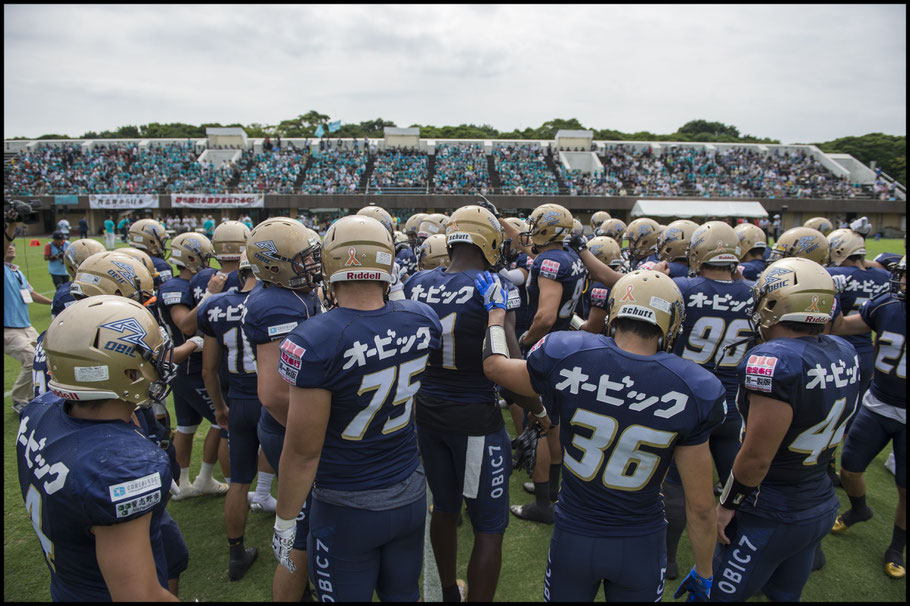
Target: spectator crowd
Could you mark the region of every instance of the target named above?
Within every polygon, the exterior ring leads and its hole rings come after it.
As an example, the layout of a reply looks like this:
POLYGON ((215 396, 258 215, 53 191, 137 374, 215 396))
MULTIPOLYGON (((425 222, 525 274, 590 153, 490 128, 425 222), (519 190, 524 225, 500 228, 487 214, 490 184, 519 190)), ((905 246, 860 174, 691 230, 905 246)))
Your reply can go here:
POLYGON ((436 146, 433 194, 464 194, 479 193, 484 194, 488 191, 490 183, 487 165, 487 159, 480 144, 440 144, 436 146))
POLYGON ((530 145, 495 145, 493 149, 494 165, 502 183, 503 193, 512 193, 518 195, 557 195, 559 187, 556 177, 546 164, 545 152, 540 145, 535 143, 530 145))
POLYGON ((370 178, 369 186, 370 192, 382 193, 383 188, 427 188, 427 154, 418 150, 400 149, 377 151, 372 174, 370 178))

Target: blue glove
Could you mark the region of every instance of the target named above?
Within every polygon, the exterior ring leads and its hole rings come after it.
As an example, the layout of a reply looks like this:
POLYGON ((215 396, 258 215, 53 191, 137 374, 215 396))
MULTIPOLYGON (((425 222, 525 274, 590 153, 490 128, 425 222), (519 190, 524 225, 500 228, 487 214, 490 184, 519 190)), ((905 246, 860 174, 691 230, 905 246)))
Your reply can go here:
POLYGON ((488 312, 495 308, 506 310, 506 293, 499 280, 498 277, 491 275, 489 271, 485 271, 476 275, 474 282, 477 289, 483 295, 485 308, 488 312))
POLYGON ((687 592, 689 592, 686 602, 703 602, 708 601, 709 595, 713 580, 713 576, 706 579, 697 574, 694 566, 678 588, 674 595, 674 599, 678 599, 687 592))

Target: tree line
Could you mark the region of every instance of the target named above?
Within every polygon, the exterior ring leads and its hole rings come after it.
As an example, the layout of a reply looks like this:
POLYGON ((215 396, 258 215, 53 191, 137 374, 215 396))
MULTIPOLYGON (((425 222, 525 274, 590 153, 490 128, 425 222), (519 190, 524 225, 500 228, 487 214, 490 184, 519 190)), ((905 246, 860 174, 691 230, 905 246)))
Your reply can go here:
MULTIPOLYGON (((538 127, 501 131, 490 125, 463 124, 455 126, 441 126, 414 124, 408 126, 420 128, 421 138, 484 139, 552 140, 560 129, 592 130, 594 140, 641 141, 665 141, 733 143, 756 143, 779 144, 779 140, 740 133, 737 127, 719 122, 700 119, 689 121, 672 133, 662 134, 645 131, 626 133, 617 130, 586 127, 575 118, 567 119, 556 118, 545 122, 538 127)), ((299 138, 315 137, 315 132, 321 125, 327 136, 344 138, 383 137, 383 128, 397 126, 394 122, 378 118, 357 123, 342 123, 337 131, 329 134, 328 125, 331 117, 314 110, 270 125, 254 123, 248 125, 211 123, 196 125, 180 123, 133 125, 122 126, 112 131, 89 131, 77 138, 86 139, 134 138, 202 138, 209 127, 242 127, 250 138, 272 137, 299 138)), ((882 170, 906 186, 906 137, 874 133, 857 137, 845 137, 813 144, 826 153, 849 153, 865 164, 875 161, 882 170)), ((36 139, 69 139, 73 137, 57 134, 46 134, 36 139)), ((28 137, 13 137, 13 139, 28 139, 28 137)))

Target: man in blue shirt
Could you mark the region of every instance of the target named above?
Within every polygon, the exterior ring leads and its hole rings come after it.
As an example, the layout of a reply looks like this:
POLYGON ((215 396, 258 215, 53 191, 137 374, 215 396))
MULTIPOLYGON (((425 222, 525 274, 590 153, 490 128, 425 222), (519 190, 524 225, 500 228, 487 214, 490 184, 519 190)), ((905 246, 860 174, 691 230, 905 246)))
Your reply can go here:
POLYGON ((108 250, 113 250, 115 245, 114 242, 114 233, 115 225, 110 214, 104 222, 105 245, 108 250))
POLYGON ((55 289, 68 280, 68 274, 64 265, 63 259, 65 251, 69 245, 66 234, 58 230, 53 233, 51 241, 46 244, 44 251, 44 257, 48 264, 48 270, 52 278, 55 289))
POLYGON ((4 279, 4 353, 15 359, 23 366, 11 390, 14 411, 18 414, 32 398, 32 367, 38 334, 31 325, 27 303, 35 302, 50 305, 51 300, 34 291, 24 275, 12 262, 16 257, 15 245, 10 243, 5 254, 4 279))

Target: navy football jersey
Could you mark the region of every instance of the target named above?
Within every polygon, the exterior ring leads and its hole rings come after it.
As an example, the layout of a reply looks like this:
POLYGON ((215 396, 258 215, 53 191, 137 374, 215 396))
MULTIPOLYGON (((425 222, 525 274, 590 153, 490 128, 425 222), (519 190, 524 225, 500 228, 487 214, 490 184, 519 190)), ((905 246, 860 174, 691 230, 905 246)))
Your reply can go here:
POLYGON ((905 255, 896 253, 884 252, 875 257, 874 261, 886 267, 889 267, 894 264, 900 261, 900 259, 905 255))
MULTIPOLYGON (((844 291, 838 295, 841 311, 845 316, 857 313, 865 301, 873 299, 882 294, 889 292, 889 272, 873 267, 865 269, 852 266, 826 268, 831 275, 843 275, 846 279, 844 291)), ((872 352, 873 346, 869 333, 858 335, 850 335, 843 337, 853 345, 860 355, 872 352)))
POLYGON ((757 281, 759 275, 763 272, 767 265, 764 259, 754 259, 743 263, 738 266, 738 267, 744 278, 751 281, 757 281))
POLYGON ((875 370, 870 388, 874 396, 885 403, 902 409, 906 409, 906 303, 892 297, 889 292, 864 303, 860 310, 861 318, 876 332, 875 347, 875 370))
MULTIPOLYGON (((188 310, 192 310, 195 306, 190 290, 190 280, 178 277, 173 277, 160 286, 156 304, 160 324, 165 327, 175 347, 184 344, 187 338, 174 322, 171 316, 171 307, 178 304, 186 306, 188 310)), ((202 363, 202 354, 199 350, 191 354, 185 361, 178 366, 178 372, 183 375, 197 375, 201 373, 202 363)))
POLYGON ((255 355, 256 345, 267 343, 283 338, 288 334, 300 323, 316 315, 321 309, 315 290, 305 293, 288 289, 278 286, 258 282, 247 296, 242 314, 242 328, 255 355))
POLYGON ((539 254, 534 260, 527 279, 528 301, 528 311, 529 327, 538 310, 540 291, 538 281, 538 277, 548 278, 561 284, 563 291, 560 301, 556 320, 551 328, 550 333, 569 329, 572 316, 584 286, 585 266, 576 253, 570 249, 564 248, 560 250, 550 250, 539 254))
POLYGON ((135 425, 121 421, 88 421, 69 416, 65 410, 70 404, 50 392, 28 403, 21 413, 16 441, 19 480, 22 496, 51 573, 51 596, 54 601, 110 601, 111 597, 97 562, 95 540, 89 529, 94 526, 107 526, 136 519, 152 512, 150 536, 159 582, 167 588, 167 570, 158 522, 164 510, 172 477, 167 455, 147 438, 135 425))
POLYGON ((757 491, 743 504, 743 508, 756 515, 787 521, 812 518, 828 511, 832 504, 837 507, 837 499, 826 470, 844 436, 846 423, 856 406, 860 380, 859 361, 854 349, 844 338, 828 335, 776 339, 759 345, 749 350, 737 369, 741 387, 738 397, 738 405, 743 417, 743 433, 748 425, 749 404, 748 396, 750 392, 787 403, 794 409, 792 422, 775 455, 765 478, 757 491))
POLYGON ((409 276, 415 274, 418 270, 418 265, 416 256, 410 248, 407 247, 400 250, 396 255, 396 260, 400 267, 401 273, 409 276))
POLYGON ((51 316, 54 317, 76 301, 70 292, 71 281, 67 281, 59 286, 56 290, 52 301, 51 312, 51 316))
POLYGON ((669 261, 668 265, 670 273, 669 276, 672 278, 684 277, 688 277, 689 267, 687 264, 674 261, 669 261))
POLYGON ((223 395, 229 399, 242 398, 257 398, 257 383, 256 364, 253 350, 242 328, 242 316, 245 302, 249 292, 232 291, 215 294, 210 297, 199 306, 197 313, 198 328, 204 335, 216 338, 221 345, 223 354, 221 368, 227 370, 228 392, 223 395))
MULTIPOLYGON (((211 268, 205 268, 194 275, 190 282, 190 289, 194 303, 194 307, 199 304, 206 292, 208 281, 218 270, 211 268)), ((239 276, 239 271, 236 270, 229 273, 221 293, 239 291, 243 286, 239 276)))
POLYGON ((597 307, 606 311, 607 303, 609 297, 610 289, 600 282, 596 281, 591 281, 582 296, 583 310, 583 318, 587 319, 590 313, 591 307, 597 307))
MULTIPOLYGON (((520 307, 515 310, 515 330, 516 336, 520 336, 529 329, 532 318, 528 316, 529 310, 529 304, 527 288, 527 279, 522 284, 517 287, 520 301, 520 307)), ((534 261, 525 253, 521 251, 515 261, 509 265, 508 269, 524 269, 529 275, 534 261)))
POLYGON ((666 527, 660 488, 677 445, 685 446, 703 443, 724 417, 724 389, 718 379, 696 365, 664 351, 648 357, 624 351, 611 338, 582 331, 550 333, 533 346, 526 357, 531 386, 557 409, 560 419, 560 439, 563 449, 563 477, 554 523, 562 530, 593 537, 645 535, 666 527))
POLYGON ((166 261, 160 257, 150 255, 153 265, 159 274, 158 280, 163 284, 175 276, 172 266, 166 261))
POLYGON ((726 389, 728 409, 727 419, 738 418, 739 414, 734 405, 738 388, 737 367, 743 358, 749 345, 744 342, 725 352, 727 346, 748 336, 751 330, 748 318, 752 300, 750 284, 742 280, 720 281, 697 276, 692 278, 679 278, 674 280, 682 293, 686 311, 682 334, 674 344, 673 353, 699 364, 720 379, 726 389))
POLYGON ((282 341, 278 372, 288 383, 303 388, 320 388, 332 392, 330 417, 315 481, 322 488, 352 491, 380 489, 405 480, 415 471, 419 463, 417 442, 412 410, 413 397, 420 388, 422 375, 432 352, 440 347, 442 328, 433 310, 423 303, 407 300, 388 301, 381 309, 366 311, 338 307, 313 318, 294 330, 282 341))
POLYGON ((43 341, 47 331, 43 331, 37 339, 32 369, 32 374, 34 394, 36 398, 48 391, 47 385, 51 378, 48 373, 46 353, 43 347, 43 341))

